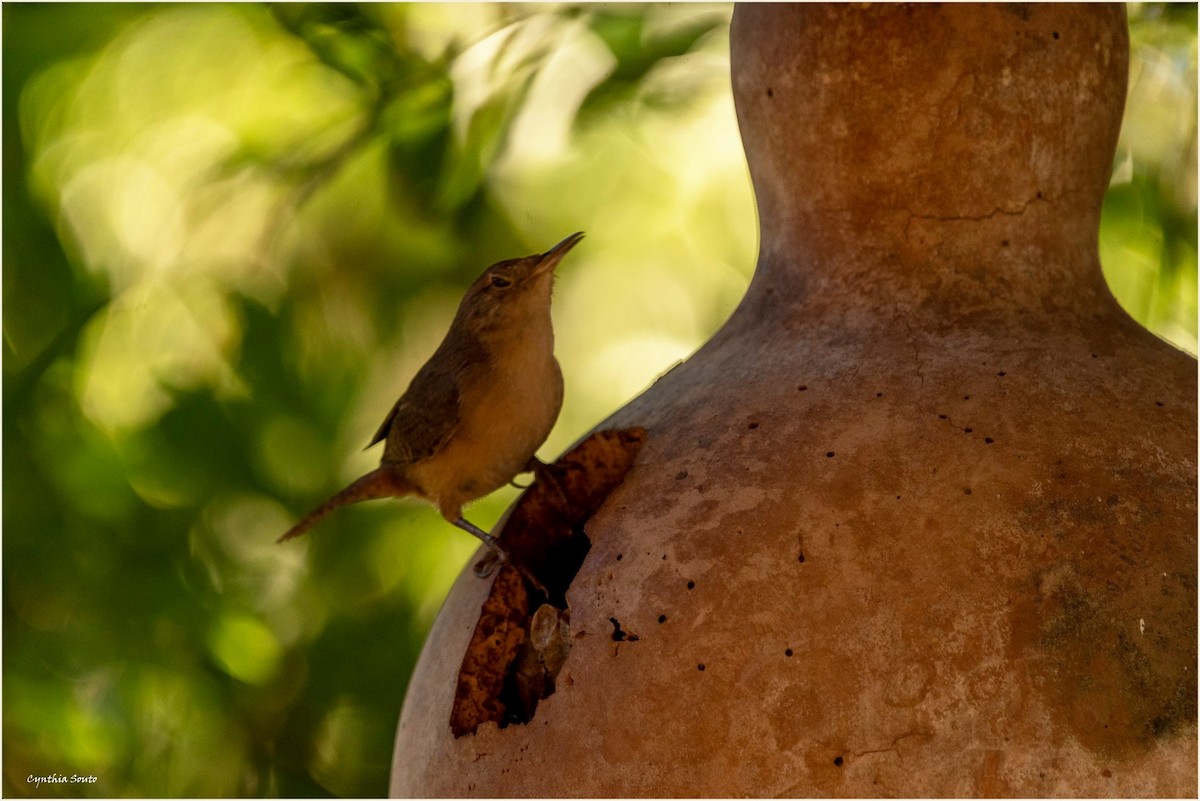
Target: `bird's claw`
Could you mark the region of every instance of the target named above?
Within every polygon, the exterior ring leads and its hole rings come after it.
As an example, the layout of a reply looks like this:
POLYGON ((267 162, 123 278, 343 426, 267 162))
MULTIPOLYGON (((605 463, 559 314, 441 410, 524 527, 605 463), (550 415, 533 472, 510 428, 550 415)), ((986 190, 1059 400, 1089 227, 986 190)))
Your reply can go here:
POLYGON ((485 554, 474 566, 473 571, 478 578, 486 578, 490 576, 498 566, 509 563, 509 556, 507 552, 497 544, 489 545, 489 549, 485 554))
POLYGON ((550 593, 543 583, 526 567, 521 563, 512 561, 507 551, 497 544, 490 547, 484 555, 473 567, 473 572, 476 577, 482 579, 488 578, 495 570, 499 566, 510 564, 517 569, 533 588, 547 598, 551 597, 550 593))

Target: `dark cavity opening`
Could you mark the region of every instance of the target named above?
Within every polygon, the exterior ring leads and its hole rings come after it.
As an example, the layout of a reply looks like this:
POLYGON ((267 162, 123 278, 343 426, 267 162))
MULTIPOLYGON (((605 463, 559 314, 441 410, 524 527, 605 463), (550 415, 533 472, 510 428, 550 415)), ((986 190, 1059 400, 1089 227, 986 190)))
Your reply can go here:
MULTIPOLYGON (((568 655, 572 638, 566 594, 591 546, 583 527, 625 478, 647 436, 643 428, 596 432, 543 471, 499 525, 498 539, 511 556, 510 562, 499 567, 461 666, 449 724, 455 737, 476 732, 480 724, 493 720, 501 727, 530 722, 540 700, 554 693, 556 677, 568 655)), ((637 637, 623 631, 613 619, 622 639, 631 640, 637 637)))

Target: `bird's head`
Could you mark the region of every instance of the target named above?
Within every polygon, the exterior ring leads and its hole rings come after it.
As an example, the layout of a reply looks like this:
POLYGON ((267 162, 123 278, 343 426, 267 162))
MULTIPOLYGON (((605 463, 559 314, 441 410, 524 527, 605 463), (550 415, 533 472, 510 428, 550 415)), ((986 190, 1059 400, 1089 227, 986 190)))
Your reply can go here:
POLYGON ((572 234, 544 253, 499 262, 491 266, 471 285, 463 299, 459 312, 460 316, 466 314, 473 327, 486 328, 505 320, 541 313, 548 313, 550 292, 555 267, 584 236, 582 232, 572 234))

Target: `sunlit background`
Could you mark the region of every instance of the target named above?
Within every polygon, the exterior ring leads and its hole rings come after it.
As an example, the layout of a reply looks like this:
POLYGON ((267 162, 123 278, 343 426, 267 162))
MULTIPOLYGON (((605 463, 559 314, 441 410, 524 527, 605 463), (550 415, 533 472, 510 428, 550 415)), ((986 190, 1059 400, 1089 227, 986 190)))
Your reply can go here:
MULTIPOLYGON (((4 5, 4 28, 4 476, 3 791, 6 796, 382 796, 386 791, 394 728, 410 671, 447 588, 474 551, 474 541, 416 502, 374 503, 342 510, 302 542, 273 543, 299 514, 378 462, 361 448, 444 332, 465 286, 489 262, 543 250, 576 229, 589 235, 560 267, 553 312, 567 392, 562 415, 541 455, 551 458, 696 347, 728 316, 750 279, 756 251, 755 213, 728 85, 728 5, 4 5), (29 785, 28 775, 96 775, 95 784, 29 785)), ((1121 303, 1153 332, 1196 353, 1196 6, 1131 6, 1131 94, 1100 240, 1106 274, 1121 303)), ((471 520, 489 527, 517 492, 507 489, 471 507, 471 520)))

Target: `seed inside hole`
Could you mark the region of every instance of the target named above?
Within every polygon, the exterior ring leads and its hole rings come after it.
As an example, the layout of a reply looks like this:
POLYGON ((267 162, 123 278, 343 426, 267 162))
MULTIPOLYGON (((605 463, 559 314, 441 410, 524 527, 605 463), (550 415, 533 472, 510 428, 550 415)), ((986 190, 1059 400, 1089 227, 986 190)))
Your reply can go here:
POLYGON ((660 614, 658 617, 658 621, 660 624, 665 622, 669 618, 664 614, 660 614))
POLYGON ((834 451, 830 451, 826 453, 827 458, 832 458, 836 455, 834 451))
POLYGON ((784 654, 785 652, 785 656, 789 657, 793 656, 793 649, 789 648, 786 648, 784 654))
POLYGON ((700 663, 697 665, 697 669, 702 672, 706 669, 704 663, 700 663))
POLYGON ((842 756, 838 756, 834 758, 833 763, 836 766, 840 767, 843 765, 844 761, 842 756))
POLYGON ((694 589, 695 585, 694 581, 689 580, 687 583, 687 589, 690 590, 694 589))

